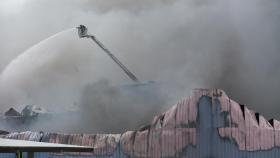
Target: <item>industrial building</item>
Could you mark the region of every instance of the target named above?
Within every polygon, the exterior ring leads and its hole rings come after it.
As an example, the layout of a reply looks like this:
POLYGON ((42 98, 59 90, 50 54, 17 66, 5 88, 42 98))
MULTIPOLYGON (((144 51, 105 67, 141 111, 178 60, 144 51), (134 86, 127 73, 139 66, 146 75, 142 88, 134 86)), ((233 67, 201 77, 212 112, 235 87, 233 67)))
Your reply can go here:
MULTIPOLYGON (((254 158, 278 158, 280 155, 280 122, 274 119, 267 121, 263 116, 232 100, 228 97, 224 91, 217 89, 195 89, 193 95, 182 100, 165 112, 155 117, 149 125, 144 126, 138 130, 125 132, 120 134, 71 134, 38 132, 19 132, 2 135, 2 138, 25 140, 40 142, 44 142, 85 146, 89 146, 93 148, 93 152, 79 153, 81 152, 36 152, 34 157, 62 157, 89 157, 94 158, 99 157, 114 158, 145 157, 149 158, 172 157, 205 158, 254 158)), ((0 154, 0 158, 14 158, 15 154, 0 154)))

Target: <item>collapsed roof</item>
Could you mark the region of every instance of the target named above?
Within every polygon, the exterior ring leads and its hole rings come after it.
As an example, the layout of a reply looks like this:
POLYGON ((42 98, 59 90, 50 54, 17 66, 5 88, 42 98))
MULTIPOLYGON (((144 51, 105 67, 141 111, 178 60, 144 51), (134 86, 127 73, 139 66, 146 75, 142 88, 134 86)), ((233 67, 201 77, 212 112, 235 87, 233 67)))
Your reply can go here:
POLYGON ((41 107, 34 105, 26 105, 21 112, 21 113, 19 112, 13 108, 11 108, 4 113, 5 116, 8 117, 23 117, 21 116, 28 117, 37 116, 39 114, 43 113, 47 113, 47 110, 42 107, 41 107))
POLYGON ((44 108, 34 105, 26 105, 24 109, 22 110, 21 114, 24 116, 28 116, 33 117, 31 116, 36 116, 41 113, 46 113, 46 110, 44 108))

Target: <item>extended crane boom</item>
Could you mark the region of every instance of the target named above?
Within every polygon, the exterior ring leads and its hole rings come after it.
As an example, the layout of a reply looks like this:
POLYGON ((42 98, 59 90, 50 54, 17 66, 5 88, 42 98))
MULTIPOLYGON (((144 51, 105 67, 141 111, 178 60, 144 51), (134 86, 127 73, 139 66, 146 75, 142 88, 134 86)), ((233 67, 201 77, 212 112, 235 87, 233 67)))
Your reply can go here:
POLYGON ((90 36, 87 32, 87 28, 83 25, 79 25, 81 26, 77 27, 78 31, 78 34, 80 38, 91 38, 106 54, 107 52, 107 54, 115 63, 121 67, 121 68, 130 78, 132 80, 135 82, 138 82, 138 80, 136 76, 127 68, 121 63, 121 61, 116 58, 102 43, 98 40, 97 39, 95 36, 91 35, 90 36))

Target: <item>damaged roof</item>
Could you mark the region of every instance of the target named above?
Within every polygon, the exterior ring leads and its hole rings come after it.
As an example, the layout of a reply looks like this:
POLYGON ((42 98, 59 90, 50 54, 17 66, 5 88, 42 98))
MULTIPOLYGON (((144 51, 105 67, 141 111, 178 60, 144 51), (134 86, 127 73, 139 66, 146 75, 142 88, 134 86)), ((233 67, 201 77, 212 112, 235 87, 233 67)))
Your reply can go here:
MULTIPOLYGON (((184 98, 165 112, 154 117, 150 125, 144 127, 139 130, 125 132, 121 134, 70 134, 29 132, 11 133, 4 136, 5 138, 37 141, 64 144, 70 144, 87 146, 91 146, 95 149, 90 155, 112 155, 119 147, 124 154, 135 157, 170 157, 175 156, 183 152, 188 147, 193 147, 198 150, 203 147, 198 145, 202 138, 200 132, 205 132, 201 129, 217 131, 217 140, 213 139, 212 145, 218 145, 214 141, 226 140, 230 143, 234 144, 239 151, 271 151, 272 148, 280 147, 280 122, 276 120, 267 121, 262 115, 251 110, 244 106, 239 104, 228 97, 225 92, 219 89, 195 89, 192 96, 184 98), (209 101, 203 101, 203 98, 207 98, 209 101), (211 111, 207 111, 207 106, 209 106, 211 111), (202 119, 208 118, 212 121, 202 119), (200 116, 205 114, 205 117, 200 116)), ((214 133, 206 131, 207 134, 214 133)))

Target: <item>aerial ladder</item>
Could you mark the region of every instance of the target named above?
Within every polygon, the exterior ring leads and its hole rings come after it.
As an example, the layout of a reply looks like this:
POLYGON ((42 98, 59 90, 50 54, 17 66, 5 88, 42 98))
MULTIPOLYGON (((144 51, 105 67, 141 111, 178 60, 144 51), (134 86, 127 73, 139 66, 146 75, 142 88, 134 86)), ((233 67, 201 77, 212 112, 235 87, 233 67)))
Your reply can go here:
POLYGON ((78 28, 77 26, 78 32, 78 34, 80 38, 90 38, 105 52, 119 67, 127 74, 129 78, 135 82, 137 82, 138 84, 139 81, 135 75, 117 58, 111 53, 109 49, 108 49, 98 40, 97 39, 95 36, 88 34, 88 32, 86 31, 88 31, 86 26, 82 25, 81 24, 78 28))

